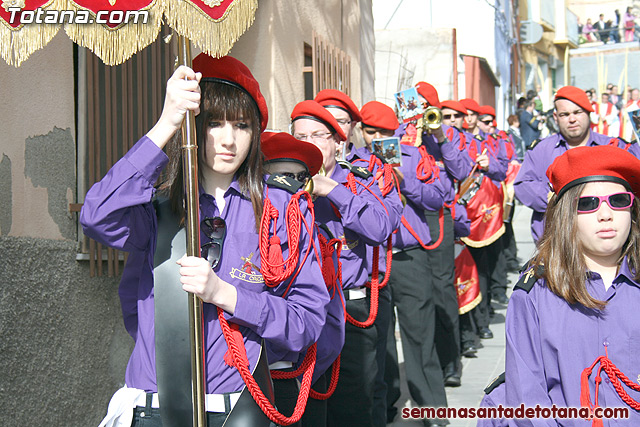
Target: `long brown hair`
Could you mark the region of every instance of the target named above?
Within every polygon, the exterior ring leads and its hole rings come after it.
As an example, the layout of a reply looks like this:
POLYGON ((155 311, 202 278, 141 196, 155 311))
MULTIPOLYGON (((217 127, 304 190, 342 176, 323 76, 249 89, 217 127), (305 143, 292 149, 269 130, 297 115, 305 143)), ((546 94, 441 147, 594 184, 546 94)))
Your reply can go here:
MULTIPOLYGON (((256 103, 245 91, 232 85, 217 81, 204 81, 200 83, 201 95, 200 113, 196 118, 196 130, 198 149, 199 169, 199 180, 203 181, 202 170, 203 161, 206 157, 205 150, 207 129, 208 123, 212 120, 227 120, 232 121, 241 119, 247 121, 252 132, 250 149, 246 159, 240 166, 236 174, 242 194, 250 199, 253 207, 256 231, 258 230, 263 209, 263 186, 264 182, 263 157, 260 145, 260 116, 256 103)), ((159 189, 168 196, 173 210, 180 218, 184 218, 184 193, 181 152, 182 138, 181 132, 177 132, 167 146, 167 154, 170 159, 165 179, 159 189)))
MULTIPOLYGON (((538 244, 538 250, 533 260, 534 271, 544 271, 543 276, 549 289, 570 304, 578 303, 587 308, 602 310, 606 306, 606 302, 595 299, 588 292, 586 285, 587 269, 583 247, 578 237, 577 228, 577 206, 578 200, 586 184, 581 184, 567 190, 559 200, 555 195, 550 199, 545 216, 545 225, 543 235, 538 244)), ((631 208, 631 225, 629 235, 622 249, 620 257, 617 261, 618 266, 626 255, 629 267, 636 281, 640 280, 639 268, 640 262, 640 227, 638 220, 640 213, 640 208, 636 197, 631 208)))

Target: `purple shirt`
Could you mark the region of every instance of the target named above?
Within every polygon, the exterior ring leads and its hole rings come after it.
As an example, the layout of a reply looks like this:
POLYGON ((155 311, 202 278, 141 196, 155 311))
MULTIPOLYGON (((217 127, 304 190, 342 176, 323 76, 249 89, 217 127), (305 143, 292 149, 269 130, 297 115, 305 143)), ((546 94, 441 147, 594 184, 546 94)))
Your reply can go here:
MULTIPOLYGON (((398 229, 401 225, 401 220, 403 209, 403 205, 395 185, 392 190, 382 199, 389 213, 392 224, 394 230, 398 229)), ((357 160, 364 159, 367 163, 373 155, 366 147, 354 148, 348 157, 348 161, 356 165, 362 165, 366 163, 357 160)), ((379 248, 379 262, 378 270, 380 274, 386 272, 386 240, 379 248)), ((370 276, 372 274, 373 262, 373 246, 367 245, 367 254, 365 258, 365 265, 370 276)), ((379 168, 376 164, 372 173, 375 177, 379 168)))
MULTIPOLYGON (((94 185, 87 193, 81 215, 81 222, 86 235, 104 244, 130 253, 119 287, 125 327, 136 342, 126 370, 125 385, 156 393, 153 279, 153 258, 156 237, 157 220, 151 200, 155 192, 153 185, 162 169, 167 165, 168 158, 149 138, 143 137, 124 157, 117 162, 102 180, 94 185)), ((219 277, 237 288, 237 303, 234 316, 227 315, 228 320, 239 325, 243 336, 251 369, 256 365, 262 337, 271 346, 279 349, 281 359, 275 359, 270 355, 270 363, 280 360, 296 361, 304 350, 316 341, 324 324, 329 297, 313 249, 285 298, 281 297, 288 285, 288 280, 273 288, 266 288, 260 272, 260 254, 251 200, 240 192, 238 182, 234 179, 224 196, 226 204, 223 213, 218 209, 214 198, 203 193, 200 199, 200 217, 220 216, 226 221, 227 229, 222 256, 215 270, 219 277)), ((204 321, 206 385, 206 393, 221 393, 241 390, 245 386, 237 370, 225 364, 223 357, 227 350, 214 305, 205 303, 203 307, 204 321)), ((281 189, 265 187, 270 201, 283 214, 291 196, 281 189)), ((284 260, 288 257, 287 233, 282 219, 275 230, 282 243, 284 260)), ((300 263, 310 243, 309 235, 302 228, 300 248, 300 263)), ((301 209, 308 224, 311 217, 303 201, 301 209)), ((209 240, 202 232, 201 245, 209 240)))
MULTIPOLYGON (((442 124, 442 129, 446 137, 446 141, 442 144, 438 144, 434 136, 424 132, 422 136, 422 143, 426 148, 428 153, 434 157, 441 170, 440 180, 445 192, 444 200, 447 204, 454 200, 456 192, 454 184, 455 180, 463 180, 468 176, 472 168, 474 162, 470 160, 465 147, 460 148, 460 135, 457 129, 442 124)), ((400 138, 406 133, 406 124, 402 124, 396 131, 394 135, 400 138)))
POLYGON ((506 153, 506 147, 503 140, 496 137, 494 137, 497 142, 497 146, 494 148, 487 140, 488 136, 483 136, 481 135, 475 136, 467 132, 465 133, 468 152, 476 152, 478 156, 483 152, 485 147, 487 150, 487 154, 489 158, 489 166, 487 170, 483 172, 486 176, 490 178, 496 186, 500 187, 500 182, 506 179, 506 176, 508 168, 508 161, 506 153))
POLYGON ((376 246, 382 244, 395 228, 385 205, 379 188, 372 176, 365 180, 354 178, 362 184, 356 184, 357 195, 345 186, 349 170, 337 163, 331 178, 340 184, 326 196, 318 198, 314 203, 317 223, 326 225, 334 236, 343 242, 341 254, 343 290, 363 286, 368 280, 368 272, 365 261, 367 245, 376 246))
MULTIPOLYGON (((534 211, 531 218, 531 226, 533 238, 536 242, 542 236, 544 211, 546 211, 548 196, 550 189, 549 183, 546 173, 548 168, 556 158, 568 150, 569 146, 562 136, 558 132, 542 140, 532 148, 527 151, 521 168, 514 182, 515 194, 519 201, 534 211)), ((627 144, 618 138, 613 138, 590 131, 588 146, 607 145, 613 139, 617 141, 619 147, 625 148, 627 144)), ((630 144, 628 150, 637 157, 640 157, 640 149, 637 144, 630 144)))
MULTIPOLYGON (((609 358, 617 368, 635 383, 640 374, 640 317, 636 315, 640 304, 640 288, 630 271, 625 257, 611 286, 607 291, 599 274, 590 272, 586 281, 587 291, 595 298, 608 303, 602 312, 588 310, 578 304, 572 306, 549 290, 545 285, 544 279, 539 279, 528 293, 524 290, 516 288, 510 298, 506 319, 506 405, 513 407, 523 404, 532 408, 537 404, 548 407, 554 404, 559 407, 580 407, 581 379, 582 371, 592 365, 597 357, 604 355, 607 347, 609 358)), ((617 394, 605 372, 603 370, 598 399, 601 407, 625 407, 629 409, 629 419, 613 420, 604 420, 604 426, 631 426, 640 425, 640 414, 626 405, 617 394)), ((540 420, 518 420, 517 426, 591 426, 591 422, 583 420, 540 420)), ((594 402, 596 367, 589 378, 591 402, 594 402)), ((636 401, 640 400, 640 393, 623 386, 624 390, 636 401)))
MULTIPOLYGON (((402 165, 399 169, 405 177, 400 184, 400 193, 406 197, 406 205, 403 210, 403 216, 424 244, 429 244, 431 240, 430 231, 425 216, 424 210, 436 211, 443 207, 445 191, 439 178, 428 184, 417 178, 417 166, 421 159, 419 148, 402 144, 402 165)), ((421 246, 403 223, 394 236, 394 247, 400 249, 408 249, 421 246)), ((445 174, 441 171, 440 176, 445 174)))

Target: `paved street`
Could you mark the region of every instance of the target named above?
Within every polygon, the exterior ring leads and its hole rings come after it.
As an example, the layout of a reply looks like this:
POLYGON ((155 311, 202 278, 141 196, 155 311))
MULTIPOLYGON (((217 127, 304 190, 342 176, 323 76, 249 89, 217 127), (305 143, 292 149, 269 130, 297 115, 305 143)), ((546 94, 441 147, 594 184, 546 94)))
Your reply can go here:
MULTIPOLYGON (((483 348, 479 350, 477 358, 463 358, 463 365, 462 386, 457 388, 446 388, 449 407, 478 407, 483 395, 483 389, 496 377, 504 371, 505 355, 505 348, 504 323, 506 312, 506 306, 492 302, 496 311, 490 326, 494 334, 494 338, 489 340, 482 340, 483 348)), ((534 246, 530 231, 530 225, 531 210, 523 206, 518 205, 514 217, 514 229, 518 250, 518 257, 524 261, 528 260, 534 252, 534 246)), ((406 385, 406 381, 402 377, 402 396, 397 405, 401 408, 405 406, 415 406, 410 397, 406 385)), ((394 422, 387 425, 396 427, 423 426, 421 420, 402 420, 399 414, 394 422)), ((476 419, 461 420, 457 419, 450 419, 452 427, 471 427, 476 425, 476 419)), ((508 296, 517 278, 517 274, 509 273, 508 277, 509 283, 508 296)), ((403 365, 401 361, 401 376, 403 373, 403 365)), ((398 349, 401 360, 401 345, 398 349)))

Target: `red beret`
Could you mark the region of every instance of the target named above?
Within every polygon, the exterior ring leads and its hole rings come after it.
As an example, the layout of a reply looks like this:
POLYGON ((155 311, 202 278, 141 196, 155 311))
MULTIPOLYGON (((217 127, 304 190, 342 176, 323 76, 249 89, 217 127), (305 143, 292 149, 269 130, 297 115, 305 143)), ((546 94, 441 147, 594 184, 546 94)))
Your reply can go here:
POLYGON ((603 181, 610 181, 619 183, 631 188, 636 195, 640 197, 640 160, 626 150, 613 146, 603 145, 601 146, 583 146, 570 149, 560 156, 558 156, 547 170, 546 174, 554 191, 559 197, 567 190, 572 187, 586 182, 603 181))
POLYGON ((353 121, 358 122, 362 120, 360 112, 355 104, 348 95, 338 90, 332 89, 326 89, 320 91, 316 96, 314 100, 324 107, 332 107, 342 109, 348 113, 353 121))
POLYGON ((488 105, 484 105, 480 107, 480 111, 478 111, 478 112, 480 116, 485 115, 489 115, 493 117, 495 120, 496 114, 495 109, 492 107, 488 105))
POLYGON ((443 109, 446 108, 454 110, 463 114, 466 115, 468 114, 467 110, 461 102, 452 100, 441 101, 441 107, 439 107, 443 109))
POLYGON ((399 121, 394 111, 389 106, 377 101, 370 101, 363 106, 361 110, 362 124, 365 125, 376 128, 380 128, 395 131, 399 126, 399 121))
POLYGON ((214 58, 204 53, 202 53, 192 60, 192 66, 194 71, 202 73, 202 81, 206 81, 210 79, 227 83, 239 88, 249 94, 251 98, 255 101, 259 111, 261 123, 260 127, 262 131, 267 128, 268 118, 268 110, 266 102, 260 91, 259 84, 250 71, 243 63, 233 57, 227 56, 219 58, 214 58))
POLYGON ((344 132, 332 114, 329 112, 317 102, 313 100, 306 100, 297 104, 291 114, 291 118, 292 122, 298 119, 304 118, 318 121, 326 125, 331 130, 338 134, 341 141, 347 140, 347 138, 344 132))
POLYGON ((434 106, 440 108, 440 103, 437 91, 434 86, 428 83, 421 81, 416 84, 417 92, 427 101, 430 106, 434 106))
POLYGON ((479 114, 481 109, 480 105, 474 100, 470 98, 465 98, 460 100, 460 102, 466 109, 479 114))
POLYGON ((321 151, 312 143, 298 140, 288 133, 282 132, 277 133, 273 132, 263 132, 261 136, 261 147, 267 161, 295 161, 304 164, 310 172, 312 176, 318 173, 323 163, 323 156, 321 151))
POLYGON ((593 112, 593 108, 589 99, 585 91, 579 88, 572 86, 564 86, 558 90, 555 96, 554 101, 560 99, 566 99, 574 103, 580 107, 587 112, 593 112))

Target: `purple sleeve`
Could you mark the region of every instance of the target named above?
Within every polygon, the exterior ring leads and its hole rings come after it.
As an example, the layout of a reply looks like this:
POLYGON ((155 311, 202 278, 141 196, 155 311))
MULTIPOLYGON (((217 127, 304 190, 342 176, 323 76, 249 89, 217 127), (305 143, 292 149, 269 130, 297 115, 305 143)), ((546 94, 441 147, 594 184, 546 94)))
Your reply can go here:
POLYGON ((390 216, 385 206, 382 202, 382 195, 376 182, 371 178, 364 182, 355 179, 364 185, 356 184, 358 195, 354 195, 349 189, 342 185, 338 185, 326 196, 336 207, 342 216, 341 221, 344 227, 360 235, 366 243, 375 246, 382 244, 394 230, 390 216))
POLYGON ((146 250, 151 240, 151 236, 154 231, 155 212, 150 202, 155 192, 154 185, 160 173, 169 161, 164 152, 145 136, 138 141, 109 171, 103 179, 93 185, 86 195, 80 217, 84 232, 89 237, 111 247, 129 252, 146 250))
POLYGON ((637 158, 640 158, 640 145, 637 143, 630 143, 629 146, 628 151, 632 154, 637 158))
MULTIPOLYGON (((291 279, 285 281, 276 288, 257 293, 237 285, 238 301, 234 315, 229 317, 230 321, 250 328, 276 348, 298 353, 304 350, 316 342, 325 323, 328 304, 330 300, 314 250, 311 248, 309 254, 290 287, 284 299, 282 296, 290 283, 291 279)), ((301 234, 299 267, 310 244, 310 236, 303 223, 301 234)), ((278 235, 284 245, 287 241, 287 232, 284 227, 284 221, 279 221, 278 235)), ((306 224, 313 225, 309 211, 304 208, 306 224)), ((284 251, 283 256, 287 260, 288 253, 284 251)))
POLYGON ((460 150, 460 133, 452 127, 443 125, 443 130, 447 139, 447 141, 440 145, 440 148, 444 164, 446 169, 456 180, 461 181, 467 177, 473 168, 473 163, 466 151, 466 147, 460 150))
POLYGON ((432 211, 436 211, 442 207, 444 202, 445 191, 439 178, 436 178, 433 182, 428 184, 420 180, 416 176, 416 170, 420 157, 419 150, 413 150, 409 158, 403 158, 403 162, 408 160, 407 165, 402 168, 403 173, 405 173, 405 177, 400 184, 400 190, 403 195, 415 205, 422 209, 426 209, 432 211))
POLYGON ((543 212, 547 209, 548 194, 550 190, 546 176, 546 168, 541 157, 543 153, 539 146, 535 148, 527 151, 520 170, 514 182, 515 194, 518 200, 535 211, 539 212, 543 212))
POLYGON ((497 139, 498 149, 495 154, 489 153, 490 160, 488 169, 484 174, 494 181, 501 181, 505 180, 509 162, 507 158, 505 142, 501 139, 497 139))
MULTIPOLYGON (((505 365, 506 383, 506 406, 516 407, 522 404, 529 407, 534 407, 538 404, 543 407, 551 407, 552 403, 547 390, 545 371, 543 362, 539 321, 537 311, 529 294, 525 290, 517 289, 513 293, 509 302, 505 324, 506 330, 506 360, 505 365)), ((518 426, 557 426, 556 420, 530 419, 518 420, 518 426)))

